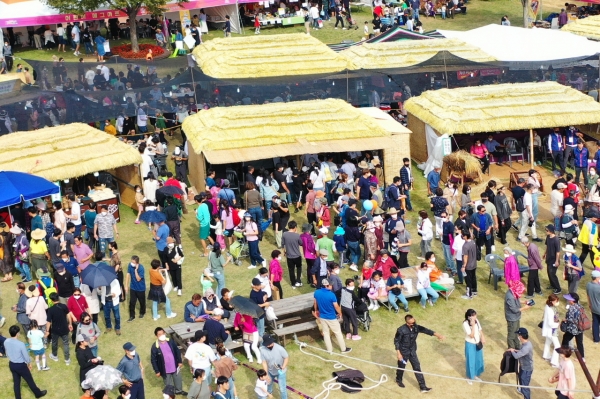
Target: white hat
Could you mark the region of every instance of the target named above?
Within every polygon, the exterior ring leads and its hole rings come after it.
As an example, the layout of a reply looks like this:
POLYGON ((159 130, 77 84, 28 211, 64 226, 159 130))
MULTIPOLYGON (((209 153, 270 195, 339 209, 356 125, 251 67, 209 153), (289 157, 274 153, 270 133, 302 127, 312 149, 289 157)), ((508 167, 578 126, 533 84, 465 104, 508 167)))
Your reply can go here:
POLYGON ((576 252, 576 251, 573 246, 574 245, 569 244, 565 246, 567 247, 562 248, 563 251, 567 253, 571 253, 572 254, 576 252))
POLYGON ((322 234, 327 235, 329 231, 330 230, 326 227, 321 227, 319 230, 322 234))
POLYGON ((569 205, 565 205, 565 212, 570 212, 574 210, 574 207, 572 205, 568 204, 569 205))
POLYGON ((179 155, 181 151, 180 147, 175 147, 174 152, 175 155, 179 155))

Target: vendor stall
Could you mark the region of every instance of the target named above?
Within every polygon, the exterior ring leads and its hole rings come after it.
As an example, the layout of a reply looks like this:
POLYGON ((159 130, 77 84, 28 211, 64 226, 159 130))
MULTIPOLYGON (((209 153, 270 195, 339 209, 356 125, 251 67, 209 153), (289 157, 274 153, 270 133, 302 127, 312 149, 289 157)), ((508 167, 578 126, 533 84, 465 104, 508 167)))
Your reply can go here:
POLYGON ((137 150, 112 136, 82 123, 74 123, 68 125, 46 128, 34 131, 18 132, 0 137, 0 146, 3 156, 0 160, 0 170, 12 170, 37 175, 54 182, 61 188, 61 194, 75 193, 83 205, 92 201, 102 204, 106 203, 118 218, 118 202, 135 208, 135 185, 142 185, 138 167, 142 161, 141 156, 137 150), (106 188, 97 184, 105 184, 106 188), (27 143, 25 149, 22 143, 27 143))
POLYGON ((410 131, 397 122, 384 112, 375 108, 355 108, 344 101, 336 99, 301 101, 286 103, 275 103, 230 108, 220 107, 201 112, 186 118, 183 124, 190 146, 189 151, 190 180, 199 192, 205 189, 206 160, 212 164, 231 164, 277 157, 298 156, 305 154, 371 150, 382 150, 385 180, 389 185, 402 166, 402 158, 410 157, 409 144, 410 131))

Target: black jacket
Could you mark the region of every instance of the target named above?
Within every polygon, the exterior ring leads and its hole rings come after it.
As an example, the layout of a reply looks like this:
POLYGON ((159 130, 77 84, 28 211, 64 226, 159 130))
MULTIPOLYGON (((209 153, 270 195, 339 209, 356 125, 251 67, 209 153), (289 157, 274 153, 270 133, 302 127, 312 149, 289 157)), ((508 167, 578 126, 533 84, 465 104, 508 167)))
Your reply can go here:
POLYGON ((65 270, 65 274, 61 275, 56 271, 53 276, 58 288, 58 293, 60 297, 64 298, 68 298, 74 294, 75 287, 72 274, 65 270))
POLYGON ((405 324, 400 327, 397 330, 394 340, 395 349, 400 351, 403 357, 411 354, 415 354, 417 349, 417 345, 416 341, 419 333, 424 333, 428 335, 433 336, 435 332, 431 330, 419 325, 415 324, 412 329, 407 325, 405 324))
MULTIPOLYGON (((151 361, 153 369, 155 373, 160 373, 161 377, 165 377, 166 375, 164 358, 163 357, 162 351, 159 345, 158 339, 151 347, 151 361)), ((177 366, 182 363, 181 353, 174 340, 167 338, 167 341, 170 347, 174 357, 176 365, 177 366)))
POLYGON ((86 373, 94 368, 100 364, 97 363, 92 363, 91 360, 95 358, 92 352, 91 348, 87 347, 84 349, 77 347, 76 350, 76 356, 78 363, 80 367, 80 383, 85 379, 86 373))

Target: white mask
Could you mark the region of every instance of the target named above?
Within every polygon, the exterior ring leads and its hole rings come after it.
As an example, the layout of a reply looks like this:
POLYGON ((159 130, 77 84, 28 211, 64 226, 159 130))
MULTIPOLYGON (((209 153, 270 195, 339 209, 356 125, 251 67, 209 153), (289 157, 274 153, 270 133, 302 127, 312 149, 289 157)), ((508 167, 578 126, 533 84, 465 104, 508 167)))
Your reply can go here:
POLYGON ((447 222, 448 220, 448 218, 442 218, 443 223, 444 222, 447 222))
POLYGON ((134 357, 136 353, 136 351, 134 350, 129 352, 130 356, 134 357))
POLYGON ((392 216, 391 214, 391 218, 395 220, 397 219, 397 214, 393 214, 392 216))
POLYGON ((107 215, 107 211, 102 211, 101 214, 102 216, 106 216, 107 215))
POLYGON ((340 269, 336 269, 335 271, 334 269, 334 273, 337 275, 341 274, 340 273, 340 269))
POLYGON ((21 294, 20 293, 18 289, 16 290, 17 294, 21 294))
POLYGON ((74 295, 74 297, 77 301, 80 297, 80 295, 74 295))
POLYGON ((354 285, 350 285, 346 287, 349 289, 350 290, 354 290, 354 285))
POLYGON ((589 174, 593 176, 596 175, 596 171, 592 170, 591 169, 589 173, 591 173, 589 174))
POLYGON ((167 340, 167 336, 166 335, 162 335, 158 337, 158 340, 162 342, 166 341, 167 340))
POLYGON ((431 262, 435 263, 436 258, 434 257, 432 257, 431 260, 431 262))
POLYGON ((131 394, 127 395, 123 395, 123 398, 126 399, 130 399, 131 395, 131 394))
POLYGON ((136 192, 139 193, 142 191, 139 189, 137 189, 136 192))
POLYGON ((175 244, 173 243, 169 243, 168 246, 170 248, 174 248, 175 244))
POLYGON ((375 226, 379 226, 377 227, 381 226, 381 222, 374 222, 375 226))
POLYGON ((277 260, 280 261, 282 260, 282 257, 280 256, 278 256, 277 260))
POLYGON ((509 254, 504 253, 504 257, 507 258, 511 255, 509 254))

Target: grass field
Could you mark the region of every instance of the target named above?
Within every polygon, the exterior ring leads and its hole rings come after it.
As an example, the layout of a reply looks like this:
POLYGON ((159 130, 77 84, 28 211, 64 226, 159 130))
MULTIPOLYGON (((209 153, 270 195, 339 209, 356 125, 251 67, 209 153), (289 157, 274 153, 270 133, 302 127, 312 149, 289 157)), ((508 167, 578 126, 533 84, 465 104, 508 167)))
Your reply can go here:
MULTIPOLYGON (((442 342, 427 336, 419 337, 419 354, 424 371, 459 378, 464 376, 464 340, 461 324, 466 310, 471 307, 477 310, 487 338, 485 353, 486 370, 482 377, 485 381, 496 381, 499 371, 499 363, 506 344, 506 330, 503 312, 504 283, 497 292, 487 283, 488 269, 481 261, 478 270, 479 295, 477 299, 468 302, 460 298, 464 291, 464 286, 459 286, 448 302, 441 300, 432 308, 422 309, 414 299, 409 301, 411 312, 418 322, 443 334, 447 338, 442 342)), ((186 261, 183 270, 184 294, 181 298, 171 294, 172 309, 179 314, 176 319, 166 321, 164 309, 160 308, 161 319, 153 322, 149 303, 145 319, 127 323, 128 313, 126 305, 121 307, 122 335, 103 334, 99 342, 99 353, 110 365, 116 365, 124 353, 121 348, 126 341, 132 341, 146 366, 145 375, 147 398, 161 398, 162 380, 154 375, 150 366, 150 348, 154 339, 152 332, 156 326, 165 326, 183 320, 183 306, 194 292, 200 292, 199 275, 207 264, 206 258, 199 258, 198 226, 193 213, 184 216, 182 232, 186 261)), ((360 397, 418 394, 418 386, 410 372, 405 375, 406 388, 402 390, 395 385, 393 370, 364 363, 368 361, 395 366, 393 339, 396 328, 403 323, 403 312, 395 314, 382 308, 372 313, 373 321, 371 332, 361 332, 363 340, 348 343, 353 349, 351 356, 359 360, 344 360, 348 366, 357 368, 373 379, 378 379, 382 373, 389 375, 389 381, 374 391, 359 394, 360 397)), ((295 344, 288 343, 287 348, 291 357, 288 379, 289 385, 310 396, 321 391, 321 381, 329 379, 333 370, 332 365, 301 353, 295 344)), ((149 232, 143 225, 135 225, 133 210, 121 206, 120 241, 121 255, 124 260, 137 254, 146 268, 157 254, 149 232)), ((48 389, 50 398, 79 398, 77 362, 66 367, 59 347, 59 363, 49 361, 50 372, 33 372, 36 381, 42 389, 48 389)), ((427 377, 427 384, 433 388, 432 397, 455 399, 480 395, 501 399, 515 397, 514 388, 483 385, 468 386, 465 382, 439 378, 427 377)), ((530 330, 535 349, 535 370, 531 385, 548 387, 547 379, 552 373, 550 366, 540 358, 543 344, 537 324, 543 316, 543 298, 536 298, 537 305, 523 314, 522 325, 530 330)), ((250 291, 249 283, 257 270, 248 270, 246 261, 241 267, 228 265, 226 269, 227 287, 243 295, 250 291)), ((8 321, 2 332, 7 336, 7 328, 16 321, 10 309, 17 299, 13 283, 2 284, 2 312, 8 321)), ((253 398, 254 374, 243 366, 236 373, 236 382, 240 398, 253 398)), ((414 209, 428 209, 424 178, 417 172, 413 196, 414 209)), ((411 265, 416 265, 419 241, 416 231, 416 211, 407 216, 409 232, 415 237, 409 259, 411 265)), ((586 332, 587 360, 593 374, 600 365, 597 349, 586 332)), ((313 291, 305 286, 295 290, 291 289, 285 274, 283 285, 285 297, 313 291)), ((272 232, 268 232, 260 247, 265 256, 274 248, 272 232)), ((6 392, 2 397, 11 397, 12 382, 6 373, 7 377, 0 380, 0 392, 6 392)), ((317 334, 300 337, 309 344, 324 348, 323 342, 317 334)), ((440 267, 444 263, 440 243, 432 244, 440 267)), ((549 391, 534 391, 532 397, 538 399, 552 397, 549 391)), ((578 367, 578 389, 586 389, 584 377, 578 367)), ((356 274, 344 268, 341 274, 342 280, 356 274)), ((510 243, 513 248, 522 250, 511 232, 510 243)), ((184 386, 189 386, 192 377, 187 372, 184 376, 184 386)), ((28 399, 34 396, 25 388, 23 397, 28 399)), ((547 286, 546 273, 542 273, 542 287, 547 286)), ((292 218, 301 222, 300 214, 292 214, 292 218)), ((99 327, 104 330, 104 319, 100 317, 99 327)), ((344 394, 337 392, 330 397, 339 398, 344 394)), ((237 357, 244 361, 246 356, 238 352, 237 357)), ((513 383, 513 378, 504 378, 503 382, 513 383)), ((502 253, 499 244, 495 253, 502 253)), ((71 355, 74 360, 74 351, 71 347, 71 355)), ((340 360, 337 356, 325 357, 340 360)), ((577 394, 582 399, 586 394, 577 394)), ((564 315, 564 307, 559 311, 564 315)))

